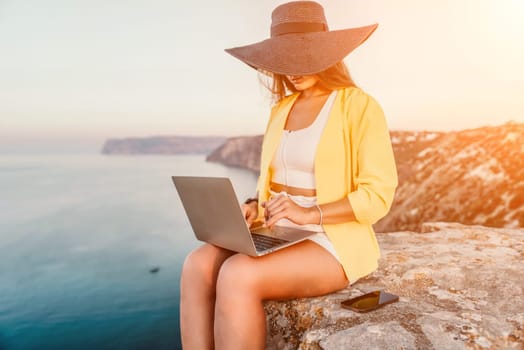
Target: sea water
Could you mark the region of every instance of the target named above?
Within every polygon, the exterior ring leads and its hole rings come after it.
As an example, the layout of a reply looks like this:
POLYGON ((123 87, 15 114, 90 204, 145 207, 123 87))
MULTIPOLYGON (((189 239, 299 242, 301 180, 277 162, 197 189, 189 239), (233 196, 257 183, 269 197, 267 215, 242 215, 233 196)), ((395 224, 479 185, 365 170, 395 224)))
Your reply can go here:
POLYGON ((2 156, 0 160, 0 350, 35 349, 180 349, 179 318, 179 281, 181 266, 185 255, 200 243, 195 239, 171 179, 172 175, 223 176, 231 178, 239 199, 255 194, 256 175, 249 171, 206 162, 204 156, 105 156, 101 155, 55 156, 2 156))

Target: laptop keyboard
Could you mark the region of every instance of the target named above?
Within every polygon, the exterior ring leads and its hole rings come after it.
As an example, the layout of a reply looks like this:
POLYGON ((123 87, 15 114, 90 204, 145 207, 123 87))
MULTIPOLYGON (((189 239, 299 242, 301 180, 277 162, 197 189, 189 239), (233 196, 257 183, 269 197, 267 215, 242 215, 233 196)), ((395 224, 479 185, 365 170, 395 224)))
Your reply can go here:
POLYGON ((289 242, 286 240, 282 239, 271 236, 264 235, 253 233, 252 234, 253 240, 257 251, 263 251, 283 244, 289 242))

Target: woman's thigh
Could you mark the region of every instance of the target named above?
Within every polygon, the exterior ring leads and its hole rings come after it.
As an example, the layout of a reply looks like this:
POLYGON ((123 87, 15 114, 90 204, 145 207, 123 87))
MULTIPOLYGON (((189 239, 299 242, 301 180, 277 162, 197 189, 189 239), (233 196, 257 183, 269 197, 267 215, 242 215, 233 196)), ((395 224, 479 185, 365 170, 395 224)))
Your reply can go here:
POLYGON ((283 299, 317 296, 345 288, 349 283, 339 261, 331 254, 322 247, 311 241, 305 241, 261 257, 251 257, 240 254, 233 255, 224 262, 219 273, 219 283, 233 285, 244 284, 262 300, 283 299))

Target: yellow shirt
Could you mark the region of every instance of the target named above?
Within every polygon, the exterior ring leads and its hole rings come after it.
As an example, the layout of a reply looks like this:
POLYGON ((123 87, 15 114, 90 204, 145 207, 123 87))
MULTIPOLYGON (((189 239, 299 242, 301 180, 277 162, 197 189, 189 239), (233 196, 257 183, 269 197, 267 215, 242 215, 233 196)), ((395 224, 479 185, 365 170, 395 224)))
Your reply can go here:
MULTIPOLYGON (((372 272, 377 268, 380 251, 372 225, 389 211, 398 181, 396 168, 388 129, 382 109, 374 99, 358 88, 351 87, 339 90, 317 148, 315 159, 315 175, 317 199, 319 204, 331 202, 347 197, 353 209, 356 221, 338 224, 323 224, 324 229, 336 250, 348 279, 351 282, 372 272)), ((257 187, 260 203, 269 199, 269 184, 271 180, 270 164, 279 142, 288 114, 299 92, 283 99, 273 107, 264 137, 262 148, 260 174, 257 187)), ((263 209, 259 207, 259 220, 263 215, 263 209)))

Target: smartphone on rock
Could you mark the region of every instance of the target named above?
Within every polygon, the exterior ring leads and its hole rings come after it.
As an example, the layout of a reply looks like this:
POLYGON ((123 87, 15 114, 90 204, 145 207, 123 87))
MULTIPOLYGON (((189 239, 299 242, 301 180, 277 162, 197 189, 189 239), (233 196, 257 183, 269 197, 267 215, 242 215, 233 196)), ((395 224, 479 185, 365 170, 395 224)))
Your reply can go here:
POLYGON ((342 307, 353 311, 360 312, 368 312, 379 308, 387 304, 395 302, 399 300, 399 296, 383 291, 375 291, 353 298, 345 300, 341 302, 342 307))

